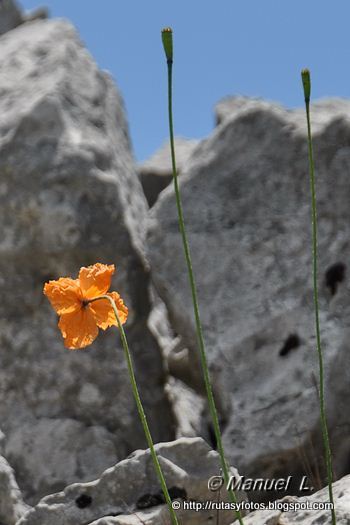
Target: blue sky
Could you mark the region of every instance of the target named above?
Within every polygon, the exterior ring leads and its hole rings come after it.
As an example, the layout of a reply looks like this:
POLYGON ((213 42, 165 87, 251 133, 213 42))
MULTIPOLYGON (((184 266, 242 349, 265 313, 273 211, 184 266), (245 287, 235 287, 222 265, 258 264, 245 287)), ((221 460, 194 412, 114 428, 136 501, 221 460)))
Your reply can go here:
POLYGON ((279 102, 289 107, 301 106, 303 102, 299 70, 308 66, 312 72, 313 99, 329 96, 350 97, 350 0, 216 0, 105 0, 47 0, 41 3, 37 0, 18 0, 22 7, 29 9, 43 5, 48 6, 52 15, 70 19, 78 29, 82 39, 100 66, 110 71, 115 79, 125 101, 135 157, 140 161, 147 158, 168 138, 166 86, 166 65, 159 32, 166 25, 174 29, 174 112, 175 134, 191 138, 202 138, 209 134, 214 125, 213 106, 223 96, 237 94, 261 97, 279 102))

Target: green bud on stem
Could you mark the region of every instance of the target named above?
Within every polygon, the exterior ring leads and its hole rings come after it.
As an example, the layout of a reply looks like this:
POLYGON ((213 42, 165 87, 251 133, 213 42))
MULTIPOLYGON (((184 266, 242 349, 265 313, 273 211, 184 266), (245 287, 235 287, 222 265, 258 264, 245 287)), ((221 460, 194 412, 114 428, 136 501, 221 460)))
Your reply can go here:
POLYGON ((163 45, 166 57, 168 62, 172 62, 173 60, 173 40, 172 35, 173 33, 171 28, 169 27, 168 27, 163 29, 161 33, 163 45))
POLYGON ((303 85, 304 92, 305 102, 308 103, 310 102, 311 86, 310 71, 307 69, 303 69, 301 72, 302 81, 303 85))

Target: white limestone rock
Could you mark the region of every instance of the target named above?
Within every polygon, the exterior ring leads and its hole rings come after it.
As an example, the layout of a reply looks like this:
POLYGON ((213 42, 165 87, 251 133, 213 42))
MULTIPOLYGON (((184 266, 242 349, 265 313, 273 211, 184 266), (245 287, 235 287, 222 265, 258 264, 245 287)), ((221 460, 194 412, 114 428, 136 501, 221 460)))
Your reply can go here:
POLYGON ((151 307, 149 296, 149 275, 144 255, 144 243, 147 206, 131 151, 123 102, 110 76, 99 69, 70 24, 61 20, 37 20, 18 27, 0 37, 0 291, 2 299, 0 309, 0 421, 7 438, 5 453, 16 471, 26 498, 32 502, 42 495, 61 488, 72 482, 94 479, 106 468, 146 442, 134 402, 118 332, 113 329, 100 334, 94 345, 80 352, 70 352, 64 348, 56 317, 43 293, 43 286, 46 281, 64 276, 76 277, 80 267, 99 262, 117 265, 117 273, 111 288, 120 292, 130 310, 126 328, 141 392, 155 441, 168 440, 174 436, 172 412, 164 390, 165 375, 160 349, 147 324, 151 307), (63 421, 74 421, 75 430, 66 435, 52 430, 63 421), (77 443, 83 443, 85 435, 91 439, 87 448, 93 452, 93 460, 83 451, 77 453, 77 443), (41 449, 57 451, 44 467, 41 463, 41 449), (60 461, 72 454, 65 474, 60 461), (82 437, 76 440, 77 429, 81 429, 82 437))
POLYGON ((166 390, 168 394, 173 409, 176 422, 176 437, 195 437, 199 435, 204 436, 209 439, 208 433, 203 427, 204 419, 204 414, 206 414, 206 400, 183 382, 172 377, 170 377, 166 386, 166 390))
MULTIPOLYGON (((315 347, 312 284, 310 204, 305 114, 300 110, 289 111, 270 103, 244 99, 196 149, 180 179, 182 198, 198 291, 201 314, 214 391, 225 427, 224 441, 230 460, 244 474, 253 477, 278 477, 294 473, 296 479, 306 472, 299 453, 304 452, 322 469, 322 446, 320 439, 318 398, 315 378, 319 372, 315 347)), ((331 363, 337 359, 349 322, 349 298, 347 280, 347 266, 350 255, 350 210, 348 203, 350 188, 348 173, 350 165, 350 102, 334 100, 316 104, 311 108, 316 166, 319 227, 319 274, 322 339, 327 379, 331 363), (335 311, 332 306, 343 289, 346 307, 335 311)), ((178 224, 174 193, 170 187, 162 193, 150 214, 148 249, 154 283, 168 310, 172 326, 189 352, 183 378, 190 385, 199 385, 201 379, 192 302, 178 224)), ((350 384, 340 366, 329 387, 338 382, 344 406, 350 403, 350 384)), ((346 430, 335 435, 335 426, 330 429, 336 463, 344 441, 348 441, 346 430)), ((328 394, 328 413, 332 412, 339 399, 328 394)), ((342 414, 342 423, 349 425, 349 410, 342 414)))
POLYGON ((164 303, 155 295, 153 290, 153 308, 149 317, 148 324, 151 331, 156 338, 162 350, 164 360, 167 366, 168 375, 165 389, 172 407, 175 423, 176 438, 185 437, 195 437, 199 435, 203 437, 210 443, 210 434, 208 431, 207 414, 208 412, 206 399, 193 388, 184 382, 186 379, 186 368, 189 364, 188 357, 188 349, 184 348, 180 337, 176 337, 171 328, 164 303), (177 379, 180 376, 183 380, 177 379))
MULTIPOLYGON (((169 523, 169 515, 150 455, 149 450, 138 450, 125 460, 104 472, 100 479, 89 483, 71 485, 62 492, 47 497, 42 500, 19 521, 17 525, 82 525, 93 523, 95 525, 132 525, 141 519, 149 525, 158 525, 169 523)), ((182 438, 175 441, 156 445, 156 449, 171 497, 178 500, 181 508, 177 513, 179 523, 194 525, 212 524, 216 511, 183 510, 183 501, 204 502, 208 500, 217 501, 217 492, 211 492, 208 488, 208 479, 219 472, 219 456, 200 438, 182 438)), ((220 512, 220 525, 227 525, 232 521, 232 510, 220 512)), ((237 492, 238 501, 245 498, 244 493, 237 492)), ((231 469, 231 475, 238 476, 236 469, 231 469)), ((226 502, 227 492, 221 491, 222 496, 226 502)))
MULTIPOLYGON (((329 509, 303 508, 323 504, 329 504, 329 499, 328 486, 308 497, 294 498, 287 497, 275 503, 281 506, 281 510, 263 510, 253 511, 244 518, 244 525, 332 525, 331 511, 329 509), (289 507, 289 505, 294 505, 294 510, 289 507)), ((333 494, 335 506, 337 523, 339 525, 347 525, 350 521, 350 476, 348 475, 339 480, 333 484, 333 494)))
POLYGON ((13 470, 4 457, 0 456, 0 522, 5 525, 13 525, 28 511, 30 507, 24 503, 20 490, 17 484, 13 470))

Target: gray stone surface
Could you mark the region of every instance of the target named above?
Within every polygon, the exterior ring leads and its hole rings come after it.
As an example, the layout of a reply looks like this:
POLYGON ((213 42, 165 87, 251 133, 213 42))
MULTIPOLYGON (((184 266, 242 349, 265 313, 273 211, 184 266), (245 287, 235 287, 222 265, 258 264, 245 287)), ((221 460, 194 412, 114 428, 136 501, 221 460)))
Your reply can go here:
POLYGON ((0 0, 0 36, 24 23, 32 22, 33 21, 43 19, 47 19, 49 15, 49 10, 45 7, 40 7, 28 12, 23 13, 20 8, 19 4, 14 0, 0 0))
POLYGON ((0 0, 0 36, 9 31, 15 28, 23 22, 23 17, 20 8, 15 0, 0 0))
POLYGON ((163 356, 169 373, 166 385, 166 391, 174 413, 176 432, 176 438, 202 436, 210 443, 210 435, 208 432, 208 412, 206 399, 196 391, 196 385, 190 387, 186 380, 191 376, 187 371, 190 364, 189 359, 189 352, 187 348, 184 348, 181 337, 176 337, 170 325, 165 305, 153 292, 153 308, 149 317, 148 322, 149 327, 156 338, 162 350, 163 356))
MULTIPOLYGON (((328 486, 312 495, 307 497, 297 498, 293 498, 287 497, 276 504, 281 505, 281 510, 271 510, 273 511, 260 510, 252 512, 244 518, 244 525, 301 525, 330 525, 332 521, 330 510, 312 508, 304 510, 302 507, 306 505, 310 506, 329 503, 329 499, 328 486), (287 505, 295 505, 295 510, 287 509, 287 505)), ((336 516, 338 525, 347 525, 350 521, 350 476, 346 476, 333 484, 333 495, 335 504, 336 516)))
POLYGON ((270 104, 262 99, 258 98, 253 98, 241 96, 229 96, 222 99, 216 104, 214 109, 215 121, 217 126, 221 124, 231 118, 237 113, 242 112, 246 107, 251 109, 254 107, 257 109, 261 108, 262 106, 269 107, 270 104))
POLYGON ((115 435, 101 426, 94 425, 90 426, 73 419, 47 418, 41 418, 36 421, 23 424, 11 433, 11 438, 6 448, 7 455, 14 460, 18 470, 18 482, 25 487, 31 482, 30 492, 36 495, 46 495, 48 487, 52 490, 58 490, 64 486, 66 480, 75 480, 81 477, 89 480, 102 473, 103 467, 113 465, 116 458, 116 442, 115 435))
MULTIPOLYGON (((298 477, 307 469, 300 456, 311 458, 312 469, 322 469, 322 447, 319 440, 317 391, 315 383, 318 367, 315 349, 311 264, 310 202, 305 117, 301 110, 288 111, 274 104, 244 99, 205 142, 197 147, 182 175, 180 183, 197 284, 204 331, 214 389, 225 427, 224 440, 231 462, 247 475, 265 477, 293 473, 298 477)), ((349 294, 345 292, 346 267, 350 254, 349 166, 350 162, 350 102, 334 100, 317 103, 312 109, 319 220, 319 276, 322 336, 327 378, 330 363, 337 360, 348 324, 349 294), (345 294, 343 301, 347 307, 335 311, 333 305, 341 293, 345 294)), ((148 244, 153 280, 168 309, 172 326, 189 352, 184 380, 193 386, 201 381, 191 298, 179 231, 173 189, 167 188, 151 211, 148 244)), ((335 379, 341 385, 344 406, 350 401, 349 382, 339 369, 335 379)), ((339 431, 334 451, 335 461, 347 434, 339 431)), ((339 400, 328 395, 328 409, 330 414, 339 400)), ((347 409, 342 416, 348 426, 349 413, 347 409)))
MULTIPOLYGON (((144 192, 150 207, 154 205, 160 192, 170 184, 172 180, 172 171, 171 154, 169 141, 166 141, 164 145, 149 159, 143 162, 138 169, 140 178, 144 192)), ((176 137, 175 140, 177 170, 179 175, 183 172, 191 155, 199 143, 198 140, 176 137)))
MULTIPOLYGON (((139 525, 143 524, 152 525, 165 525, 169 524, 169 514, 165 506, 159 507, 136 512, 128 515, 123 515, 116 517, 106 517, 93 521, 88 525, 139 525)), ((193 522, 193 520, 187 523, 198 523, 197 521, 193 522)))
POLYGON ((43 20, 49 18, 49 11, 47 7, 43 6, 44 7, 39 7, 32 10, 31 11, 24 14, 24 22, 31 22, 37 20, 43 20))
POLYGON ((169 380, 166 387, 171 405, 172 405, 176 422, 176 437, 194 437, 200 435, 204 437, 209 441, 209 436, 207 431, 204 427, 206 408, 206 401, 203 397, 199 395, 191 388, 181 381, 170 376, 169 380))
POLYGON ((0 523, 7 525, 13 525, 29 510, 29 506, 25 504, 15 478, 13 470, 4 457, 0 456, 0 523))
MULTIPOLYGON (((214 112, 217 126, 229 120, 235 118, 247 110, 249 111, 265 109, 267 112, 272 106, 277 110, 282 109, 278 104, 259 98, 254 98, 242 96, 229 96, 222 99, 215 105, 214 112)), ((349 113, 349 103, 348 99, 334 98, 322 99, 312 103, 314 109, 312 117, 312 121, 313 131, 319 132, 331 119, 341 118, 349 113)), ((305 111, 303 107, 290 110, 283 108, 283 111, 288 113, 288 120, 298 126, 305 127, 305 111)))
MULTIPOLYGON (((329 409, 327 414, 329 425, 332 430, 332 439, 333 449, 336 450, 336 455, 333 461, 333 467, 337 478, 349 473, 350 443, 349 398, 350 371, 349 338, 350 333, 348 327, 340 343, 338 352, 336 358, 332 364, 326 387, 326 393, 329 409)), ((348 281, 338 293, 332 306, 333 314, 349 318, 350 311, 349 304, 349 297, 350 289, 348 281)))
MULTIPOLYGON (((155 476, 149 452, 138 450, 125 460, 104 472, 100 479, 89 483, 70 485, 62 492, 48 496, 31 509, 18 521, 17 525, 112 525, 138 525, 143 522, 149 525, 166 525, 170 523, 167 508, 161 501, 159 484, 155 476)), ((177 514, 180 523, 184 525, 199 525, 215 523, 217 511, 206 511, 196 512, 189 510, 183 510, 183 501, 203 502, 207 501, 226 502, 223 490, 220 494, 207 491, 207 480, 219 467, 218 455, 200 438, 183 438, 174 442, 157 445, 156 449, 169 486, 174 493, 176 488, 181 508, 177 514)), ((329 502, 328 486, 311 495, 300 497, 286 496, 276 503, 276 510, 260 510, 244 511, 244 525, 264 525, 331 524, 331 514, 329 509, 310 508, 316 504, 329 502), (307 510, 304 505, 310 505, 307 510)), ((348 475, 333 484, 333 491, 337 520, 340 525, 347 525, 350 520, 350 476, 348 475)), ((231 511, 219 511, 220 524, 233 524, 231 511)), ((238 493, 238 501, 247 501, 243 493, 238 493)), ((237 475, 236 471, 232 468, 232 474, 237 475)))
MULTIPOLYGON (((75 484, 68 487, 62 492, 46 497, 41 501, 19 521, 17 525, 83 525, 90 523, 101 525, 131 525, 143 522, 154 525, 169 524, 169 515, 166 507, 162 501, 162 495, 149 451, 138 450, 125 460, 105 471, 99 480, 84 484, 75 484)), ((181 508, 177 514, 180 523, 191 525, 212 523, 216 512, 183 510, 182 505, 183 499, 199 502, 210 500, 217 501, 217 493, 208 490, 208 479, 219 472, 219 456, 201 438, 182 438, 174 442, 155 445, 157 453, 171 495, 180 501, 181 508)), ((232 511, 223 511, 220 515, 220 525, 230 524, 232 517, 232 511)), ((241 492, 237 492, 239 501, 246 496, 241 492)), ((238 476, 236 469, 231 469, 232 475, 238 476)))
POLYGON ((147 207, 131 153, 123 103, 109 75, 100 71, 80 41, 73 27, 68 22, 43 20, 24 24, 2 36, 0 42, 0 292, 3 299, 0 308, 0 422, 6 435, 5 454, 16 471, 25 495, 31 501, 70 482, 94 479, 106 468, 146 442, 135 407, 118 333, 114 328, 102 333, 93 345, 83 351, 71 352, 65 349, 57 324, 57 319, 42 291, 45 281, 63 276, 77 276, 80 267, 99 262, 117 265, 117 273, 111 288, 120 292, 130 310, 126 328, 143 399, 155 441, 173 438, 173 418, 164 390, 164 372, 159 347, 147 324, 150 308, 148 287, 149 277, 144 257, 144 229, 147 207), (54 452, 45 465, 41 465, 41 451, 49 454, 50 447, 54 452), (93 460, 83 451, 77 454, 77 442, 93 453, 93 460), (65 474, 60 461, 66 462, 72 454, 65 474))

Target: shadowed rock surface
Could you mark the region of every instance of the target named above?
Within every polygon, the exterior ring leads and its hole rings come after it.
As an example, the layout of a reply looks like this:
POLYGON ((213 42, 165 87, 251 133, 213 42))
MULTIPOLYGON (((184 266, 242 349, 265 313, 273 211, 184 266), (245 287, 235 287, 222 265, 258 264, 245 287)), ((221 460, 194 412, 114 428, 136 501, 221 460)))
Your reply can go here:
POLYGON ((44 19, 48 18, 49 14, 47 7, 40 7, 31 11, 28 13, 23 13, 20 8, 18 4, 15 0, 0 0, 0 36, 26 22, 30 22, 39 19, 44 19))
MULTIPOLYGON (((172 171, 171 154, 169 141, 167 141, 152 157, 141 164, 138 169, 141 182, 147 200, 150 207, 154 205, 160 192, 170 184, 172 180, 172 171)), ((199 141, 177 137, 175 138, 176 158, 176 163, 179 176, 185 168, 188 161, 193 152, 199 143, 199 141)))
POLYGON ((23 16, 19 7, 17 3, 13 0, 0 0, 0 36, 9 31, 15 28, 20 25, 23 21, 23 16))
POLYGON ((25 23, 0 37, 0 225, 0 292, 3 299, 0 308, 0 379, 1 389, 0 420, 6 439, 4 454, 15 469, 18 481, 30 501, 72 482, 94 479, 106 468, 146 442, 136 411, 118 333, 115 329, 102 333, 93 345, 83 351, 70 352, 64 348, 56 317, 42 291, 45 281, 63 276, 76 276, 80 267, 99 262, 116 264, 117 274, 111 289, 119 290, 130 310, 127 329, 141 391, 155 441, 170 440, 174 434, 171 410, 164 391, 164 371, 158 344, 146 325, 150 309, 148 291, 149 279, 144 257, 144 229, 147 207, 132 156, 122 100, 109 75, 99 70, 69 22, 56 20, 25 23))
MULTIPOLYGON (((318 363, 315 348, 311 266, 310 204, 305 115, 302 110, 290 111, 263 101, 238 99, 209 138, 197 147, 181 177, 181 190, 198 289, 201 312, 211 372, 219 408, 226 423, 224 441, 231 462, 248 476, 273 477, 293 473, 298 478, 307 468, 300 456, 310 457, 312 470, 322 469, 322 446, 319 440, 317 388, 318 363)), ((338 356, 349 320, 347 313, 349 302, 347 269, 350 253, 349 167, 350 163, 350 102, 331 100, 315 104, 312 109, 317 179, 319 230, 319 273, 322 337, 327 378, 331 364, 338 356), (345 308, 333 309, 339 295, 343 293, 345 308)), ((189 363, 184 369, 193 376, 184 380, 193 385, 201 383, 192 305, 177 218, 173 190, 169 187, 161 196, 151 212, 148 249, 154 283, 168 309, 172 326, 189 350, 189 363)), ((335 461, 340 450, 349 449, 347 435, 331 428, 335 461)), ((343 396, 342 403, 350 403, 350 387, 345 375, 339 372, 336 379, 343 396)), ((328 398, 328 411, 331 415, 337 404, 337 397, 328 398)), ((342 414, 342 424, 349 425, 349 410, 342 414)))

